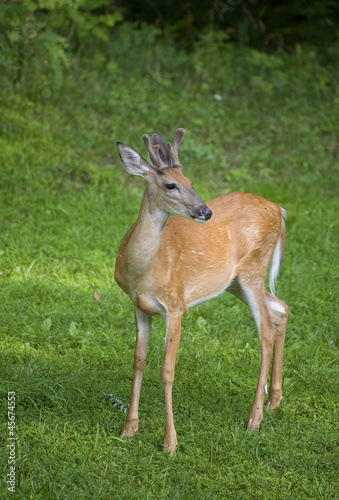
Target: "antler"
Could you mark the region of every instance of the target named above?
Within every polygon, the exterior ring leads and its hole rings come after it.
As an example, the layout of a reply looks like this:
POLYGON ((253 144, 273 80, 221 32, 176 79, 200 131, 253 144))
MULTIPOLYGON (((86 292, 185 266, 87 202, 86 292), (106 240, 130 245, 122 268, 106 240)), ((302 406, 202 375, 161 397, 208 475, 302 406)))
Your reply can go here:
POLYGON ((147 150, 149 158, 152 164, 160 170, 160 171, 170 167, 182 167, 179 160, 178 155, 178 150, 182 140, 185 134, 185 130, 182 128, 176 129, 173 146, 168 142, 166 151, 166 146, 162 139, 156 134, 152 135, 152 139, 146 134, 142 137, 147 150))
POLYGON ((171 159, 172 167, 176 167, 181 166, 178 156, 178 150, 182 140, 185 134, 185 130, 182 128, 180 128, 176 130, 174 139, 173 143, 173 147, 168 141, 167 146, 167 147, 171 156, 171 159))
POLYGON ((170 167, 162 160, 160 150, 160 146, 156 141, 153 145, 149 136, 149 135, 145 134, 144 136, 143 134, 143 140, 147 150, 149 158, 152 164, 160 170, 160 171, 164 169, 170 167))

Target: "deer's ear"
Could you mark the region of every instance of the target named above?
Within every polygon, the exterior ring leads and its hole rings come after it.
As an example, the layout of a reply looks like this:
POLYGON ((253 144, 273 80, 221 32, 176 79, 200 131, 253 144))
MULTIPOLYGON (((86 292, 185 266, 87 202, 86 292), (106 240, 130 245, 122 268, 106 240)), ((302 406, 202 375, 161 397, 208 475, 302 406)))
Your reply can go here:
POLYGON ((117 142, 117 146, 121 161, 126 171, 133 175, 137 175, 145 177, 152 167, 148 163, 148 162, 132 149, 120 142, 117 142))

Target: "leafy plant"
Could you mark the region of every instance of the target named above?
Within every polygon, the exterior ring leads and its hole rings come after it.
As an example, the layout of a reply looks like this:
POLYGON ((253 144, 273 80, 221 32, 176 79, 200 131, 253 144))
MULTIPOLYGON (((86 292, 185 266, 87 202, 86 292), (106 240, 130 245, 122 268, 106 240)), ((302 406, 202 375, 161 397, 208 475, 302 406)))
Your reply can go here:
POLYGON ((108 40, 111 29, 116 23, 122 19, 121 14, 110 0, 41 0, 37 2, 30 0, 23 0, 19 2, 0 2, 0 49, 1 53, 0 64, 1 70, 10 81, 22 84, 32 94, 37 95, 42 92, 47 98, 50 94, 49 87, 60 87, 63 80, 64 72, 75 60, 69 50, 70 43, 73 49, 82 47, 87 44, 93 45, 96 40, 108 40))

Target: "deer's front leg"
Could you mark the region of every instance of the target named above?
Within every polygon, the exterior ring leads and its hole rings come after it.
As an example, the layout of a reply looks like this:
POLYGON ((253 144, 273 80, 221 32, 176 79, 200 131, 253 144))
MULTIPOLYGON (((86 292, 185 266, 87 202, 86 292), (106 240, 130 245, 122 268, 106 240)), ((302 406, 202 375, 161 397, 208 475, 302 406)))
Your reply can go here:
POLYGON ((138 430, 138 410, 141 386, 144 368, 146 361, 147 349, 150 337, 151 329, 151 319, 152 317, 144 313, 135 306, 136 334, 136 343, 134 359, 134 375, 131 399, 127 415, 125 424, 122 431, 121 436, 125 436, 132 437, 134 433, 138 430))
POLYGON ((173 312, 167 313, 166 322, 167 325, 164 358, 161 372, 162 380, 164 385, 166 405, 166 424, 164 438, 164 448, 172 454, 173 454, 177 445, 177 438, 173 420, 172 397, 172 390, 176 358, 179 346, 181 330, 182 313, 173 312))

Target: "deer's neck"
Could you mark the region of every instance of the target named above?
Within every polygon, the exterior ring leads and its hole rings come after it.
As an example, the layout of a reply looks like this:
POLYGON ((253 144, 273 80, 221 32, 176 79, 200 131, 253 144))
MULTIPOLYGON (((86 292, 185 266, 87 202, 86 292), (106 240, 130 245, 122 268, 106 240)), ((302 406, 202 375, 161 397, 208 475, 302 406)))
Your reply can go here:
POLYGON ((152 199, 147 189, 144 194, 138 219, 128 242, 127 255, 127 267, 129 278, 133 280, 146 275, 151 272, 160 246, 162 234, 169 215, 168 213, 158 209, 152 199))

